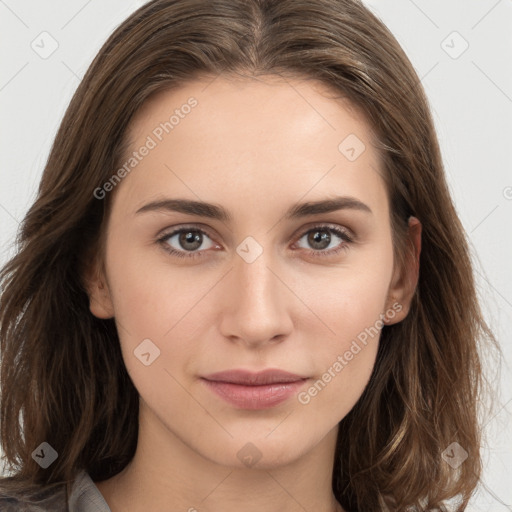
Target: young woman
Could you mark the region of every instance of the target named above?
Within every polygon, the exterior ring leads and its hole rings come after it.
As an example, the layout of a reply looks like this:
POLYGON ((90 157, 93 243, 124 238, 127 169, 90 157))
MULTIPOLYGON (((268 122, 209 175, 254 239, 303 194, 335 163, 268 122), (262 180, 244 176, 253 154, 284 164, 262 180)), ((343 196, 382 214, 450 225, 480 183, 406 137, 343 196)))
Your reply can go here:
POLYGON ((482 382, 478 344, 493 341, 478 306, 465 236, 448 191, 433 122, 419 78, 394 37, 372 13, 356 0, 153 0, 129 17, 105 43, 84 77, 64 117, 42 177, 38 196, 23 222, 18 253, 3 269, 0 309, 1 369, 1 442, 11 476, 1 480, 1 509, 109 511, 392 511, 444 509, 450 502, 463 511, 480 478, 478 403, 482 382))

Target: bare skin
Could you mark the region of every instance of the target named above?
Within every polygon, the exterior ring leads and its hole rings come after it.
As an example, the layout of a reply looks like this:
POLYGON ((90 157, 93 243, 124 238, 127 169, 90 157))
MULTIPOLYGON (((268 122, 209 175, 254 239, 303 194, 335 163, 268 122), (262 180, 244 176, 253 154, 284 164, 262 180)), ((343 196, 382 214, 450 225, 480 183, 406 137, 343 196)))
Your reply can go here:
POLYGON ((107 235, 104 263, 87 274, 91 313, 100 318, 115 318, 127 369, 140 395, 139 440, 134 459, 120 474, 96 484, 113 512, 182 511, 265 512, 330 512, 343 510, 334 497, 331 482, 338 425, 361 396, 374 367, 379 335, 371 335, 356 354, 353 342, 368 328, 402 321, 408 311, 417 276, 421 226, 415 218, 409 223, 417 258, 401 270, 394 264, 388 199, 378 154, 370 143, 370 127, 347 105, 328 96, 326 88, 315 81, 266 79, 244 80, 219 78, 193 82, 177 90, 160 93, 145 104, 130 126, 132 152, 143 146, 150 134, 158 143, 116 187, 107 235), (281 369, 307 378, 294 395, 276 406, 255 410, 235 406, 211 391, 201 377, 234 368, 256 372, 268 368, 281 369), (214 203, 227 209, 232 218, 223 220, 163 209, 136 212, 148 203, 173 198, 214 203), (284 213, 295 204, 331 199, 337 195, 352 199, 339 210, 288 219, 284 213), (158 141, 154 130, 192 96, 198 104, 158 141), (145 338, 158 348, 161 354, 147 366, 133 353, 145 338), (352 133, 366 146, 352 161, 338 147, 352 133), (158 241, 181 226, 196 235, 198 249, 178 233, 158 241), (167 252, 168 248, 190 256, 178 257, 167 252), (326 386, 309 391, 320 378, 326 386), (241 455, 249 450, 251 465, 241 455), (342 237, 326 228, 342 229, 342 237), (252 262, 242 255, 254 255, 261 252, 252 262), (334 364, 343 357, 342 370, 334 364))

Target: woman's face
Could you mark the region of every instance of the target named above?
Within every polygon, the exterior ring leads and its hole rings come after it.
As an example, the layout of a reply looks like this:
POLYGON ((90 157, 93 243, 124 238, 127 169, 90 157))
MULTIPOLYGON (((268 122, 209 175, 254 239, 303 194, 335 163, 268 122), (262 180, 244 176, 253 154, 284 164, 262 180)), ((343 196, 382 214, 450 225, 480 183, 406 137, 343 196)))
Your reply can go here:
POLYGON ((334 443, 338 424, 359 399, 373 370, 384 313, 392 324, 402 319, 408 307, 402 299, 401 278, 394 270, 389 207, 380 161, 370 142, 370 129, 358 115, 324 93, 328 91, 319 82, 273 79, 235 81, 222 77, 188 84, 178 90, 160 93, 148 102, 131 123, 131 149, 124 162, 126 172, 112 171, 119 178, 103 189, 116 189, 106 235, 104 288, 91 286, 91 311, 100 318, 115 317, 126 367, 141 397, 141 421, 213 462, 232 466, 253 465, 266 469, 298 459, 327 439, 334 443), (244 372, 255 373, 270 369, 291 373, 290 382, 279 373, 257 382, 243 380, 244 372), (213 373, 242 370, 218 376, 213 373))

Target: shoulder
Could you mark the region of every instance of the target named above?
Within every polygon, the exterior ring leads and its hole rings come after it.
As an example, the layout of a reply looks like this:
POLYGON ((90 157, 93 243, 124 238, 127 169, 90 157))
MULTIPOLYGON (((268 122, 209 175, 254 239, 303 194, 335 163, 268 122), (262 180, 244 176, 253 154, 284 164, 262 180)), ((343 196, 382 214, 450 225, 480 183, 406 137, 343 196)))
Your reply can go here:
POLYGON ((21 510, 21 504, 18 499, 12 497, 8 497, 3 494, 0 489, 0 510, 7 512, 12 512, 16 511, 21 510))
POLYGON ((49 494, 42 498, 37 499, 27 496, 7 496, 0 489, 0 510, 3 512, 46 512, 50 511, 61 512, 67 512, 66 510, 65 499, 62 494, 56 492, 49 494))
POLYGON ((14 491, 0 479, 0 512, 46 512, 50 511, 61 512, 67 512, 65 496, 65 490, 62 486, 45 489, 34 487, 24 490, 20 490, 14 491))
POLYGON ((44 489, 39 488, 35 488, 14 492, 8 490, 8 486, 2 484, 2 480, 0 477, 0 512, 111 512, 103 497, 87 472, 81 470, 77 475, 73 483, 71 494, 69 498, 69 503, 66 503, 65 487, 62 485, 44 489))

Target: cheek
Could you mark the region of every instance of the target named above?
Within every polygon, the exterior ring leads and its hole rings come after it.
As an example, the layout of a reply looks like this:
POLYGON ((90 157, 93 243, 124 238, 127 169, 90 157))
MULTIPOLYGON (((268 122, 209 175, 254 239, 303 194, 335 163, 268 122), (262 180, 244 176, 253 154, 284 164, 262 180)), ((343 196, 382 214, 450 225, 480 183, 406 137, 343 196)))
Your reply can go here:
POLYGON ((142 399, 153 401, 162 393, 162 399, 167 407, 178 407, 184 411, 188 403, 183 402, 182 389, 177 383, 181 378, 182 366, 194 356, 197 346, 190 342, 200 326, 198 314, 201 310, 199 299, 206 294, 211 285, 208 279, 197 279, 197 286, 190 286, 190 279, 177 269, 162 269, 142 263, 137 256, 131 257, 129 253, 120 251, 123 256, 116 264, 111 259, 110 266, 110 282, 117 326, 125 366, 142 399))
MULTIPOLYGON (((199 276, 190 282, 191 272, 176 267, 161 265, 155 265, 152 258, 148 256, 149 249, 137 251, 121 245, 116 248, 113 242, 108 272, 110 277, 109 282, 112 288, 112 299, 114 304, 116 319, 125 325, 126 331, 139 336, 161 338, 171 329, 178 319, 182 318, 198 299, 202 295, 207 292, 208 279, 203 279, 199 276)), ((151 248, 151 254, 155 249, 151 248)))
MULTIPOLYGON (((315 376, 310 385, 298 394, 298 400, 308 416, 321 417, 329 424, 333 426, 346 416, 357 402, 366 387, 373 370, 378 349, 380 334, 383 325, 382 316, 385 299, 385 287, 378 291, 373 286, 346 287, 345 295, 329 303, 323 314, 334 334, 330 333, 319 342, 312 344, 309 352, 314 361, 315 376)), ((315 336, 311 335, 310 339, 315 340, 315 336)))
POLYGON ((360 397, 372 373, 376 357, 386 304, 388 288, 392 273, 393 258, 391 244, 384 249, 374 256, 360 259, 361 265, 336 271, 330 279, 324 279, 324 288, 314 287, 312 283, 321 284, 319 279, 303 280, 304 293, 309 290, 308 303, 313 311, 317 312, 322 321, 322 330, 318 330, 318 322, 316 323, 317 335, 314 335, 312 325, 309 339, 316 341, 310 352, 314 355, 317 378, 299 397, 299 402, 317 413, 338 421, 348 413, 360 397), (318 332, 323 332, 322 340, 318 341, 318 332))
POLYGON ((202 270, 200 265, 189 269, 163 264, 161 257, 157 266, 144 251, 133 250, 129 247, 112 243, 110 256, 107 260, 109 280, 111 288, 116 320, 125 366, 142 397, 151 397, 160 389, 166 389, 166 398, 175 401, 183 391, 171 375, 182 381, 181 375, 188 370, 191 361, 196 361, 201 348, 197 341, 206 338, 205 331, 213 325, 209 292, 220 277, 215 273, 202 270))
POLYGON ((322 324, 322 331, 326 335, 328 350, 341 349, 351 340, 356 337, 364 330, 373 326, 385 309, 389 285, 391 280, 393 268, 393 257, 391 243, 387 243, 378 248, 370 248, 360 251, 354 256, 349 264, 337 268, 333 267, 326 273, 314 273, 305 272, 297 281, 301 296, 307 297, 307 305, 316 313, 322 324))

